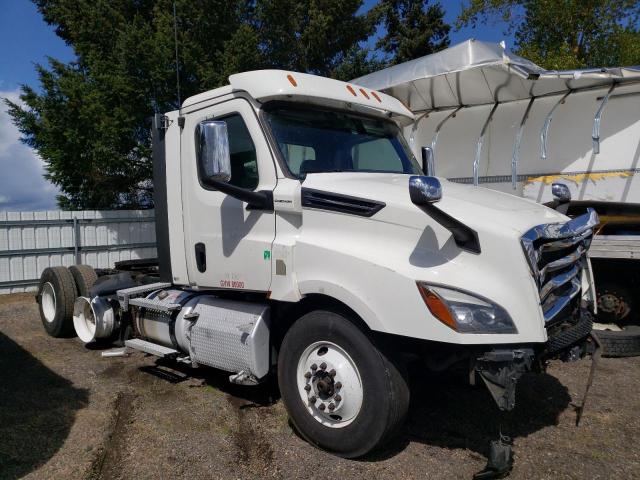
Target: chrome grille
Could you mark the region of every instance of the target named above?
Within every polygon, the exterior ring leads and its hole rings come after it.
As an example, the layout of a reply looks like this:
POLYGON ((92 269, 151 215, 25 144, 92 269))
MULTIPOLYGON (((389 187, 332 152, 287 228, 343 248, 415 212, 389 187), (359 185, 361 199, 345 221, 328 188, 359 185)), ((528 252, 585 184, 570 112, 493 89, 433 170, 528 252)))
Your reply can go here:
POLYGON ((581 274, 586 262, 586 255, 593 236, 593 227, 598 224, 598 217, 593 209, 588 209, 587 213, 564 223, 539 225, 526 232, 521 239, 521 243, 539 290, 541 307, 547 323, 555 319, 561 312, 565 312, 579 301, 581 289, 581 274))

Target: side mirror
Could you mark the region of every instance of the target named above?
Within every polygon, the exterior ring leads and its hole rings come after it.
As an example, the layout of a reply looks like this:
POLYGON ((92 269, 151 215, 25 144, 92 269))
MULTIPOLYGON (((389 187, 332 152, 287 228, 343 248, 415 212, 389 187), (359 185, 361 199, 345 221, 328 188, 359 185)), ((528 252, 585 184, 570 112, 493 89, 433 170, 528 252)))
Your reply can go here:
POLYGON ((431 176, 435 176, 435 168, 433 150, 430 146, 424 146, 421 148, 422 160, 422 168, 425 175, 431 176))
POLYGON ((552 197, 560 203, 566 203, 571 201, 571 193, 567 185, 562 183, 552 183, 552 197))
POLYGON ((422 205, 434 203, 438 201, 442 198, 442 189, 440 181, 437 178, 428 176, 411 176, 409 182, 409 190, 411 201, 417 205, 422 205))
POLYGON ((231 178, 230 152, 229 147, 229 140, 226 122, 222 121, 206 120, 199 123, 195 130, 195 142, 197 163, 202 175, 205 180, 221 182, 228 182, 231 178))

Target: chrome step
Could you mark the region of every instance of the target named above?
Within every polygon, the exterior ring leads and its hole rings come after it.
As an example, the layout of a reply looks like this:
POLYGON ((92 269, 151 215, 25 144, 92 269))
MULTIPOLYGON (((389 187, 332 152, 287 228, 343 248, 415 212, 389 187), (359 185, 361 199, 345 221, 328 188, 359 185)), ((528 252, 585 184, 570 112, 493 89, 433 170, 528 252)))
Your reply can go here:
POLYGON ((177 350, 140 339, 130 339, 125 341, 125 346, 130 348, 154 355, 162 358, 170 356, 176 356, 180 354, 177 350))

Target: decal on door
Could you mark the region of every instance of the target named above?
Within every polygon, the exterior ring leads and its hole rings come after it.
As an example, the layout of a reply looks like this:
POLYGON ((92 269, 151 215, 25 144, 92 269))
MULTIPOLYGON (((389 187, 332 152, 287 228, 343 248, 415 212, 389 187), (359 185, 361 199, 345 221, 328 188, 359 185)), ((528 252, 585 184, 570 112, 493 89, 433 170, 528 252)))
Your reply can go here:
POLYGON ((229 273, 225 274, 226 279, 220 279, 220 287, 224 288, 228 288, 245 289, 245 284, 243 280, 242 280, 239 274, 235 273, 229 273))

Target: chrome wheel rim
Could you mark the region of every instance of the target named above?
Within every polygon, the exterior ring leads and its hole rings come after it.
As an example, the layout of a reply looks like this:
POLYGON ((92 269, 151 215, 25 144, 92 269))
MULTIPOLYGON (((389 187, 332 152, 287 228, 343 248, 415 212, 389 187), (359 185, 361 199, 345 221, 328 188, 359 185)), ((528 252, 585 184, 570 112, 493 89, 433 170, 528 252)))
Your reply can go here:
POLYGON ((361 410, 364 395, 361 377, 357 366, 349 354, 340 346, 332 342, 320 341, 308 346, 300 357, 297 368, 297 387, 302 401, 310 415, 321 424, 331 428, 342 428, 353 422, 361 410))

